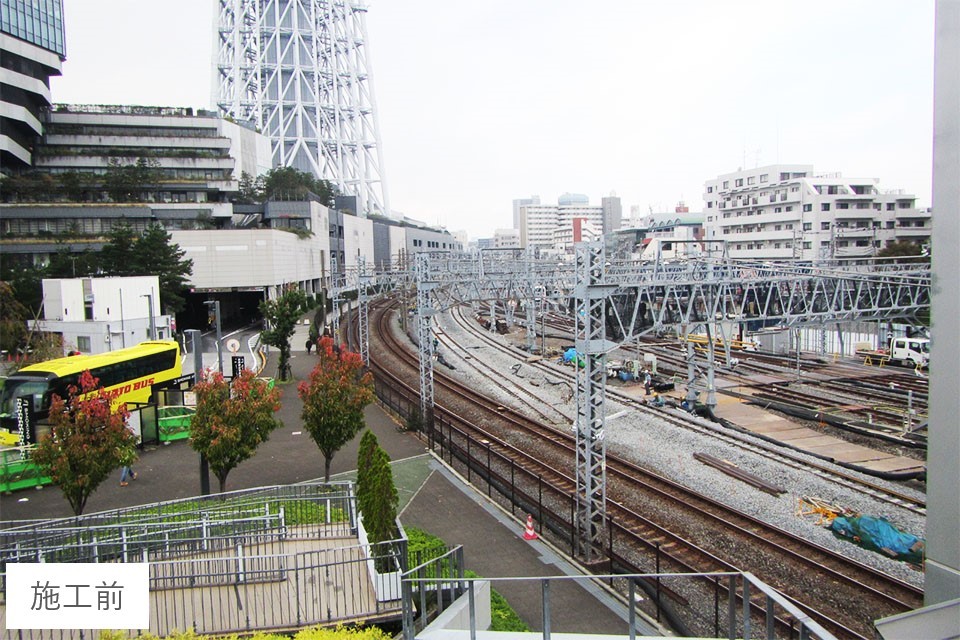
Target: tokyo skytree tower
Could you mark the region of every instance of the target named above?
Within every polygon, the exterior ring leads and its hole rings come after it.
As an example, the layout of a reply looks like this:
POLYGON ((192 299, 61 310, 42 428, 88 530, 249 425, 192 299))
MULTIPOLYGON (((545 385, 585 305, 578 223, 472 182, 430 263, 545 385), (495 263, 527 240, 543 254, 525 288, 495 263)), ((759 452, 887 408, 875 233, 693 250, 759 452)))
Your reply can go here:
POLYGON ((216 49, 216 103, 223 114, 256 127, 271 139, 274 166, 290 166, 333 182, 344 195, 357 195, 360 215, 372 213, 390 215, 370 66, 367 58, 366 7, 357 2, 338 0, 218 0, 218 22, 216 49))

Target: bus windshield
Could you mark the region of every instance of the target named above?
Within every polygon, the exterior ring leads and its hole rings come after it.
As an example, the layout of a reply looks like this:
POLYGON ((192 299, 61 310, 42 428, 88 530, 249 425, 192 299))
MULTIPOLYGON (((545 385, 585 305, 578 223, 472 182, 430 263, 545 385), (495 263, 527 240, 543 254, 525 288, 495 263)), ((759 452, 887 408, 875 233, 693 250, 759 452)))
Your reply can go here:
POLYGON ((0 415, 6 417, 15 415, 17 407, 17 398, 31 398, 33 411, 38 412, 47 408, 43 406, 49 387, 49 381, 45 378, 11 377, 6 380, 3 387, 0 391, 0 415))

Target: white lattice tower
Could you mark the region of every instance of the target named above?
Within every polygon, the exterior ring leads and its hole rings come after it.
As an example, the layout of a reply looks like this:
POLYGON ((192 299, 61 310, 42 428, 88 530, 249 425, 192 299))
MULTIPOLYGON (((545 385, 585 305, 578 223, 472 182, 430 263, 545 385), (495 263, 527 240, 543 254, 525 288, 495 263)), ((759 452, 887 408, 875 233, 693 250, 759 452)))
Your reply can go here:
POLYGON ((575 364, 577 383, 577 415, 574 427, 576 432, 576 474, 577 496, 576 521, 577 555, 588 562, 598 559, 602 549, 606 524, 606 470, 604 430, 605 424, 605 354, 615 346, 606 340, 604 309, 607 295, 614 289, 603 285, 604 265, 604 252, 602 243, 586 243, 577 245, 576 252, 575 322, 576 332, 576 352, 584 362, 575 364))
POLYGON ((356 214, 371 213, 390 215, 382 157, 365 21, 366 7, 359 3, 339 0, 218 0, 216 104, 223 114, 256 127, 271 139, 274 166, 291 166, 335 183, 343 194, 357 195, 360 210, 356 214))

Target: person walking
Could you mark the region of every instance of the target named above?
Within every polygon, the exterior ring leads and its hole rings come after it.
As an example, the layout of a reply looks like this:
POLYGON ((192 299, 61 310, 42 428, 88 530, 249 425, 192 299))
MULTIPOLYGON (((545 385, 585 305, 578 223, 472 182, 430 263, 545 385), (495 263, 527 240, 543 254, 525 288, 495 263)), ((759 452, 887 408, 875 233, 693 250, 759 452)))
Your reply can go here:
POLYGON ((643 370, 643 382, 645 390, 645 395, 650 395, 652 387, 652 376, 648 370, 643 370))
POLYGON ((124 465, 121 471, 120 482, 120 486, 123 487, 128 486, 128 479, 137 480, 137 473, 133 471, 131 465, 124 465))

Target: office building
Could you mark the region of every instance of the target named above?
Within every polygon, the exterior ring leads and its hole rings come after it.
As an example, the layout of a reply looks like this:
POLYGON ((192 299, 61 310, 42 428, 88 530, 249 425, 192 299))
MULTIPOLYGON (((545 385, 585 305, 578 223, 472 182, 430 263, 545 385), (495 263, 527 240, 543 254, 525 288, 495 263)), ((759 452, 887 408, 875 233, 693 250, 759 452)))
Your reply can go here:
POLYGON ((0 169, 5 175, 30 166, 35 143, 43 134, 42 112, 52 103, 48 78, 60 75, 65 55, 65 45, 62 0, 46 0, 31 2, 0 0, 0 169))

